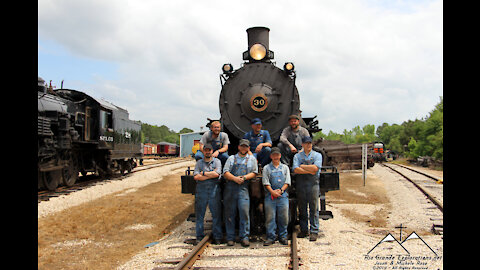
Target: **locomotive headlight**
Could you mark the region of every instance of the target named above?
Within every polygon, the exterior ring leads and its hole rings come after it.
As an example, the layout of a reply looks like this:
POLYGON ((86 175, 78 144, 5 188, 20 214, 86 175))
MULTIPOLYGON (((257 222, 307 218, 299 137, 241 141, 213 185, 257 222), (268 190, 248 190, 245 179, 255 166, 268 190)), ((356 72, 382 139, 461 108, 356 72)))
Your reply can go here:
POLYGON ((266 55, 266 51, 267 53, 265 46, 264 46, 261 44, 255 44, 252 46, 251 47, 249 52, 251 57, 255 60, 262 60, 266 55))
POLYGON ((222 67, 223 74, 224 72, 225 74, 233 72, 233 66, 230 64, 224 64, 222 67))
POLYGON ((291 73, 294 69, 294 64, 291 62, 286 62, 284 65, 284 69, 287 73, 291 73))

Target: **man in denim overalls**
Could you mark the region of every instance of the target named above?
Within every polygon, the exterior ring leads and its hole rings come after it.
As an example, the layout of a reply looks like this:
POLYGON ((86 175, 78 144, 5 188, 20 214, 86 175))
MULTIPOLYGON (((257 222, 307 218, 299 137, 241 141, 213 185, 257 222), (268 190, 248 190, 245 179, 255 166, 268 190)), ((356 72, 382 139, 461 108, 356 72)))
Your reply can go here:
POLYGON ((203 146, 204 154, 204 158, 197 161, 194 171, 194 178, 197 182, 196 186, 195 203, 196 227, 196 241, 198 242, 202 240, 204 236, 204 218, 206 209, 208 204, 212 217, 212 232, 215 244, 220 244, 220 242, 223 237, 222 229, 221 202, 221 197, 219 183, 220 182, 219 178, 222 172, 222 169, 220 160, 212 156, 213 148, 211 144, 208 143, 203 146))
POLYGON ((278 238, 280 243, 284 245, 288 245, 287 235, 288 215, 289 207, 288 194, 286 190, 291 183, 290 172, 288 166, 280 162, 281 154, 279 147, 273 147, 270 155, 272 162, 263 167, 263 173, 262 182, 266 189, 264 202, 265 212, 265 222, 267 239, 264 243, 264 246, 268 246, 274 243, 277 237, 276 232, 278 222, 278 238))
POLYGON ((223 171, 223 175, 226 181, 224 189, 224 214, 226 231, 227 245, 232 246, 234 245, 235 233, 235 222, 237 208, 239 213, 239 236, 242 246, 246 247, 249 246, 250 223, 249 210, 250 206, 249 189, 249 180, 256 177, 258 170, 257 160, 252 155, 248 155, 249 146, 250 142, 245 139, 241 139, 238 146, 239 152, 236 154, 229 157, 226 162, 223 171))
POLYGON ((270 158, 271 149, 272 145, 272 141, 268 130, 262 130, 262 124, 261 119, 257 118, 251 119, 251 126, 252 130, 248 132, 244 135, 243 139, 246 139, 250 141, 250 152, 255 157, 262 167, 269 163, 271 161, 270 158))
POLYGON ((199 143, 200 148, 195 155, 195 158, 197 161, 203 158, 204 154, 203 153, 203 148, 205 144, 210 143, 213 147, 213 152, 212 156, 219 159, 223 167, 228 157, 228 146, 230 143, 229 138, 227 133, 221 131, 221 125, 219 121, 213 121, 210 126, 210 131, 205 132, 202 136, 199 143))
POLYGON ((312 149, 312 139, 310 136, 302 137, 302 146, 304 150, 294 155, 292 169, 296 174, 296 190, 298 201, 300 227, 301 231, 298 235, 299 238, 305 238, 308 234, 308 223, 310 220, 310 241, 316 241, 319 230, 319 206, 318 201, 320 189, 319 188, 320 170, 322 166, 322 155, 312 149), (309 209, 307 213, 307 205, 309 209))

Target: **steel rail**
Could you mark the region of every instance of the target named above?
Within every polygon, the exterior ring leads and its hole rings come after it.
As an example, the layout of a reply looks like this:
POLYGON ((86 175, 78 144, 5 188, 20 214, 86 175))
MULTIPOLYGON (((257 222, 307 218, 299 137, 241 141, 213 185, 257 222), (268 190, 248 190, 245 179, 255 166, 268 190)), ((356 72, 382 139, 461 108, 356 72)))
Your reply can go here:
POLYGON ((211 234, 208 234, 197 244, 191 252, 187 254, 187 255, 175 268, 176 270, 185 269, 192 269, 192 267, 195 262, 201 255, 205 249, 209 244, 211 241, 211 234))
POLYGON ((297 247, 297 230, 294 229, 291 236, 291 258, 290 262, 289 269, 296 270, 300 269, 299 268, 298 245, 297 247))
POLYGON ((410 182, 425 195, 426 195, 429 200, 436 205, 439 210, 443 213, 443 205, 438 201, 424 189, 412 180, 397 170, 393 168, 382 163, 381 164, 381 165, 390 169, 397 173, 403 177, 410 182))
POLYGON ((438 183, 439 182, 443 184, 443 179, 437 178, 428 174, 424 173, 420 171, 418 171, 407 166, 401 164, 391 163, 389 164, 393 164, 409 170, 425 176, 432 179, 438 183))

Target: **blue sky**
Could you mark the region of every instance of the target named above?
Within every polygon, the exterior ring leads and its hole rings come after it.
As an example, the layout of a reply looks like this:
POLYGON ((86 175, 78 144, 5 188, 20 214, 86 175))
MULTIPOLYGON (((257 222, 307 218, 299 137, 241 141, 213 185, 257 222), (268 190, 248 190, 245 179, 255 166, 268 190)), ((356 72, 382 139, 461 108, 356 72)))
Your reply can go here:
POLYGON ((382 1, 378 0, 310 1, 247 1, 229 2, 214 0, 199 1, 107 0, 102 1, 82 0, 38 0, 38 76, 58 87, 64 79, 64 87, 81 90, 97 98, 103 98, 129 111, 130 118, 154 125, 165 125, 176 131, 186 127, 197 130, 206 123, 206 118, 219 119, 218 103, 220 91, 219 74, 224 63, 231 63, 236 70, 242 63, 242 52, 247 49, 246 29, 253 26, 265 26, 270 28, 270 49, 275 52, 275 60, 280 69, 287 60, 294 62, 297 73, 297 87, 299 91, 302 111, 305 117, 318 115, 319 127, 326 131, 332 130, 339 133, 354 126, 392 124, 427 116, 443 95, 443 1, 382 1))

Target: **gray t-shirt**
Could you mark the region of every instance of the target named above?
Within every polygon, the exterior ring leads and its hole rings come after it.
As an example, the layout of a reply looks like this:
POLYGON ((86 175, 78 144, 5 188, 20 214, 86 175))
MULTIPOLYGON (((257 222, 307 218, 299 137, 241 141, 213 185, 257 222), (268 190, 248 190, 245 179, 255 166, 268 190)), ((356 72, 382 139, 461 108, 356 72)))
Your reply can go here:
POLYGON ((220 142, 221 144, 220 148, 227 144, 230 144, 229 138, 227 134, 224 132, 220 132, 218 137, 216 138, 214 138, 212 137, 213 133, 211 130, 206 132, 201 136, 200 143, 202 143, 204 145, 208 143, 210 143, 214 146, 215 142, 220 142))
POLYGON ((310 136, 308 130, 300 125, 299 128, 297 131, 293 131, 289 125, 288 127, 284 128, 281 134, 280 138, 280 142, 281 142, 286 145, 290 145, 292 143, 288 141, 289 136, 290 137, 293 138, 297 138, 297 141, 299 141, 301 145, 301 140, 303 137, 310 136))

